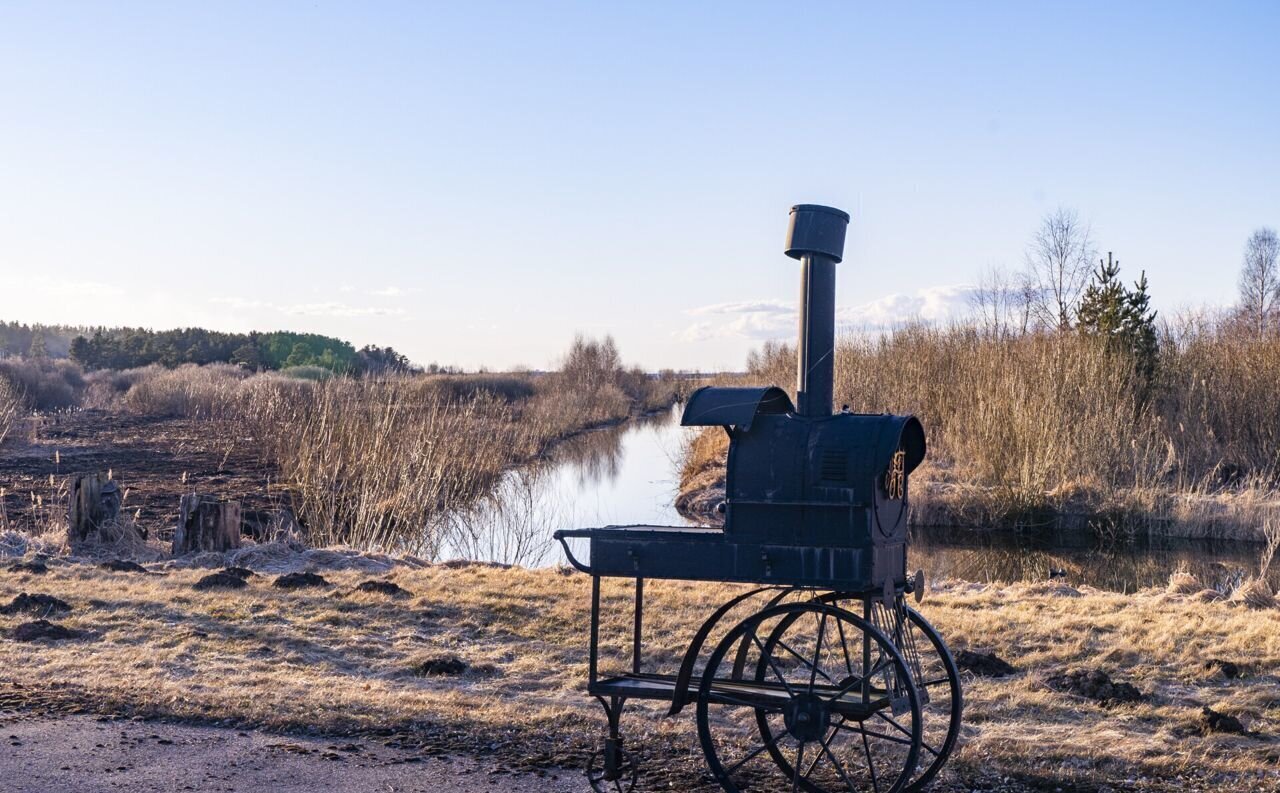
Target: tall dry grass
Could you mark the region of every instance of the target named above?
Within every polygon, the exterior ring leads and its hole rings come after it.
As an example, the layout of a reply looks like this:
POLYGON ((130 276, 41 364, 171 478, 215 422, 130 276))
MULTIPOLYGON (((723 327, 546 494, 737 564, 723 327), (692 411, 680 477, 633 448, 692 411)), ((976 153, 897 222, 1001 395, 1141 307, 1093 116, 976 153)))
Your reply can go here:
POLYGON ((346 544, 366 549, 396 549, 436 556, 456 522, 448 520, 449 512, 469 507, 491 491, 507 470, 542 456, 551 444, 593 426, 620 421, 657 404, 670 404, 674 383, 623 370, 612 358, 600 363, 601 344, 580 339, 562 371, 546 374, 404 375, 362 379, 293 377, 286 373, 250 375, 243 370, 225 365, 146 368, 94 377, 88 392, 97 404, 143 415, 222 419, 237 423, 278 470, 294 497, 297 512, 315 545, 346 544))
POLYGON ((6 380, 0 377, 0 444, 2 444, 13 430, 15 423, 22 414, 24 406, 21 394, 6 380))
MULTIPOLYGON (((1260 519, 1253 507, 1276 500, 1280 454, 1280 339, 1239 336, 1226 324, 1188 322, 1165 331, 1157 377, 1150 382, 1135 373, 1131 360, 1097 339, 1075 334, 992 335, 971 327, 909 326, 885 335, 844 337, 837 347, 835 381, 836 405, 847 404, 853 411, 914 413, 922 418, 928 431, 930 458, 923 478, 981 489, 973 501, 983 521, 1018 523, 1063 509, 1108 512, 1120 523, 1155 515, 1160 519, 1212 519, 1221 502, 1208 502, 1225 493, 1235 500, 1226 509, 1250 512, 1250 522, 1260 519)), ((753 356, 752 380, 790 386, 794 381, 794 353, 786 346, 772 346, 753 356)))
POLYGON ((512 401, 485 388, 462 392, 442 376, 353 380, 335 379, 303 388, 273 378, 248 381, 240 402, 242 418, 297 494, 299 511, 315 544, 345 543, 364 548, 411 550, 433 557, 445 540, 447 511, 466 507, 488 492, 508 468, 541 456, 552 443, 587 427, 627 417, 632 403, 621 392, 605 387, 589 393, 559 391, 552 378, 537 384, 529 397, 512 401))

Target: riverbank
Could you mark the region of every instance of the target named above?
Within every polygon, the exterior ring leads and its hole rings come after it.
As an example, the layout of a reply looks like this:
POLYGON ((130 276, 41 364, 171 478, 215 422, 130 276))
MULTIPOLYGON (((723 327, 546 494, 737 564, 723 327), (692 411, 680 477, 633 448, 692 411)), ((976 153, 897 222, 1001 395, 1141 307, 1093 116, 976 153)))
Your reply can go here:
MULTIPOLYGON (((1140 536, 1256 543, 1266 543, 1273 532, 1280 535, 1280 490, 1247 485, 1179 490, 1157 487, 1107 491, 1081 486, 1047 492, 1031 506, 1010 501, 1006 492, 960 481, 947 466, 927 461, 912 475, 909 520, 911 526, 990 529, 1032 529, 1091 533, 1103 539, 1126 539, 1140 536)), ((699 434, 685 449, 676 506, 684 517, 711 525, 722 525, 723 517, 716 508, 725 498, 725 466, 728 439, 718 427, 699 434)))
MULTIPOLYGON (((59 597, 71 610, 45 613, 50 622, 74 632, 70 638, 17 641, 14 631, 39 616, 31 612, 0 616, 0 704, 13 709, 27 701, 43 707, 327 735, 381 735, 430 753, 477 752, 511 768, 579 767, 601 737, 599 712, 584 694, 589 578, 562 571, 427 562, 336 550, 301 551, 280 546, 252 546, 224 556, 215 554, 148 565, 145 572, 110 572, 84 559, 50 558, 47 573, 0 569, 0 606, 25 593, 59 597), (234 588, 196 588, 199 581, 227 562, 257 571, 234 588), (323 578, 288 590, 274 583, 283 574, 305 570, 323 578)), ((1018 671, 1001 679, 966 675, 965 735, 939 790, 969 790, 1006 777, 1031 790, 1195 790, 1262 789, 1280 770, 1280 608, 1214 599, 1194 582, 1179 579, 1171 590, 1147 590, 1128 596, 1054 584, 982 585, 948 582, 933 585, 921 609, 955 648, 996 653, 1018 671), (1104 705, 1047 686, 1053 676, 1087 666, 1137 686, 1144 698, 1132 704, 1104 705), (1204 707, 1240 719, 1247 735, 1214 732, 1205 722, 1204 707), (1236 675, 1228 678, 1214 659, 1233 663, 1236 675)), ((692 715, 660 720, 658 707, 639 704, 625 722, 632 743, 644 756, 646 788, 706 789, 692 715)), ((728 600, 737 586, 654 581, 648 588, 647 653, 654 663, 672 668, 710 606, 728 600)), ((630 586, 613 580, 603 582, 604 635, 617 641, 601 657, 605 669, 626 665, 630 586)))

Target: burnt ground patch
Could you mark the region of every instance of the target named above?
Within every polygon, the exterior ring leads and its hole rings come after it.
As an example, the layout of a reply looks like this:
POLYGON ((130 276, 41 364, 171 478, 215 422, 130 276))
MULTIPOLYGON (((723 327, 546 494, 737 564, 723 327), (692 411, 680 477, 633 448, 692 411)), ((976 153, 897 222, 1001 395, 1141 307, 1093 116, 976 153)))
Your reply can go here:
POLYGON ((25 531, 35 527, 29 506, 33 494, 48 504, 58 503, 66 477, 78 472, 113 471, 114 479, 131 492, 125 507, 152 538, 170 539, 177 520, 181 495, 190 492, 214 493, 241 501, 245 510, 273 510, 290 501, 275 488, 269 494, 266 483, 279 481, 277 468, 262 459, 259 447, 231 422, 222 420, 137 416, 98 410, 84 410, 41 417, 33 444, 8 446, 0 459, 0 480, 8 483, 3 505, 14 527, 25 531))
POLYGON ((254 577, 258 574, 247 568, 236 566, 227 566, 220 572, 245 580, 254 577))

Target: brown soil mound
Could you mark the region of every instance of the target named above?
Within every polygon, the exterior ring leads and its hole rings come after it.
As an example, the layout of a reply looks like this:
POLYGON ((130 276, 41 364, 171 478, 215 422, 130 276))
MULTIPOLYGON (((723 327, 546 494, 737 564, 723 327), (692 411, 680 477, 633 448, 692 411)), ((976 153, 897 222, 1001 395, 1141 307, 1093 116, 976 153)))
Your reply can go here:
POLYGON ((20 593, 8 604, 0 607, 0 614, 9 615, 21 613, 28 613, 43 616, 71 611, 70 605, 58 598, 49 595, 20 593))
POLYGON ((44 574, 48 572, 48 567, 44 562, 37 560, 14 563, 8 567, 8 572, 19 573, 44 574))
POLYGON ((381 594, 391 597, 398 598, 410 596, 411 593, 401 587, 393 582, 384 580, 366 580, 357 585, 356 590, 360 592, 381 594))
POLYGON ((1233 662, 1215 658, 1211 658, 1204 661, 1202 666, 1210 676, 1220 676, 1226 679, 1237 679, 1241 674, 1241 670, 1238 664, 1233 662))
POLYGON ((308 572, 297 572, 282 575, 275 579, 273 586, 284 589, 295 589, 311 587, 325 587, 329 586, 328 580, 317 574, 308 572))
POLYGON ((1204 707, 1202 711, 1201 728, 1203 732, 1212 732, 1242 734, 1247 732, 1239 718, 1218 712, 1208 707, 1204 707))
POLYGON ((414 674, 421 677, 444 676, 454 676, 463 674, 469 668, 468 664, 455 656, 429 658, 414 667, 414 674))
POLYGON ((150 572, 144 567, 136 562, 128 560, 117 559, 106 562, 100 565, 101 568, 115 572, 128 572, 146 574, 150 572))
POLYGON ((42 619, 21 624, 12 631, 11 636, 15 641, 24 642, 31 642, 43 640, 64 640, 81 638, 84 634, 80 631, 69 629, 61 625, 42 619))
POLYGON ((1045 685, 1054 690, 1079 696, 1106 704, 1138 702, 1146 698, 1137 688, 1129 683, 1113 681, 1106 672, 1096 669, 1077 669, 1048 677, 1045 685))
POLYGON ((955 654, 954 659, 959 669, 971 672, 978 676, 991 677, 1002 677, 1016 674, 1018 670, 1010 664, 992 653, 985 653, 960 650, 955 654))
POLYGON ((192 587, 197 590, 226 589, 239 589, 247 586, 245 579, 222 570, 205 576, 198 580, 192 587))

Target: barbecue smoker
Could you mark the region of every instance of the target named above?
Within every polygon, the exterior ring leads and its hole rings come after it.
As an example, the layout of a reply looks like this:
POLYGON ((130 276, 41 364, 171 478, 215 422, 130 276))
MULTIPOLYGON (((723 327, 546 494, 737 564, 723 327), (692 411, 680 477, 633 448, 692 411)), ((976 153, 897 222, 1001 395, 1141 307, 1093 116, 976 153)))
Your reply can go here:
POLYGON ((588 691, 605 709, 609 734, 586 770, 594 790, 620 793, 633 789, 639 772, 632 752, 624 751, 619 722, 627 699, 670 701, 670 716, 695 703, 698 732, 711 777, 727 791, 917 791, 928 785, 949 756, 958 734, 963 700, 957 670, 943 639, 905 600, 922 595, 924 574, 906 575, 907 510, 910 475, 926 455, 925 432, 916 417, 832 411, 835 271, 842 258, 848 214, 828 207, 801 204, 791 209, 786 254, 802 263, 796 406, 781 388, 701 388, 689 398, 682 417, 684 426, 721 426, 729 437, 724 529, 621 526, 555 532, 575 568, 592 576, 588 691), (675 673, 646 671, 643 647, 644 579, 658 578, 757 584, 720 606, 693 636, 675 673), (601 672, 601 577, 635 579, 629 671, 607 674, 601 672), (570 538, 586 539, 591 560, 584 564, 573 555, 570 538))

